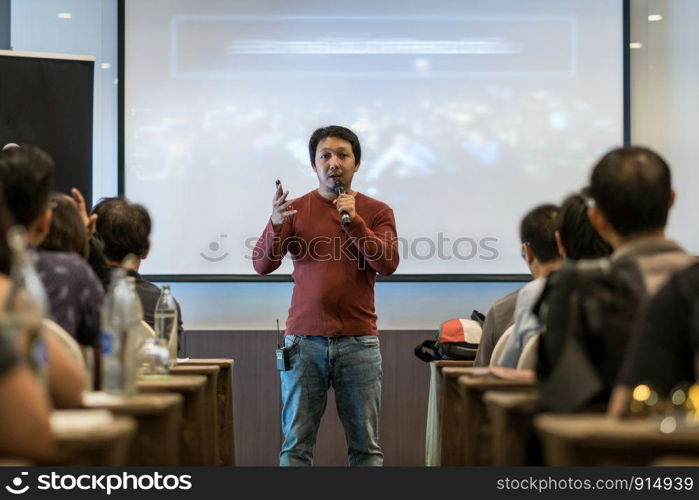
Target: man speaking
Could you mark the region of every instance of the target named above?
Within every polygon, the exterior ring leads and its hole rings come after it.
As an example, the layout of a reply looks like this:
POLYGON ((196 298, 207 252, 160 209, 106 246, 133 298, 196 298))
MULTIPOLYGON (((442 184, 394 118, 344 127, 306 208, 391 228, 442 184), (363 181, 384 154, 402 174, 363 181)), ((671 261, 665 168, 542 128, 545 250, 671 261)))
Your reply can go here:
POLYGON ((383 454, 378 442, 378 432, 382 371, 374 301, 375 274, 390 275, 395 271, 399 260, 395 222, 392 209, 385 204, 352 190, 352 180, 360 165, 361 149, 358 137, 349 129, 337 125, 316 129, 309 141, 310 162, 318 178, 318 188, 293 201, 287 201, 288 194, 278 181, 270 220, 256 246, 252 262, 257 273, 266 274, 278 268, 286 252, 292 256, 294 288, 286 326, 284 342, 289 361, 287 369, 281 371, 283 445, 280 454, 280 466, 312 465, 314 447, 320 422, 326 406, 328 388, 333 386, 339 416, 344 428, 348 446, 349 463, 353 466, 382 466, 383 454))

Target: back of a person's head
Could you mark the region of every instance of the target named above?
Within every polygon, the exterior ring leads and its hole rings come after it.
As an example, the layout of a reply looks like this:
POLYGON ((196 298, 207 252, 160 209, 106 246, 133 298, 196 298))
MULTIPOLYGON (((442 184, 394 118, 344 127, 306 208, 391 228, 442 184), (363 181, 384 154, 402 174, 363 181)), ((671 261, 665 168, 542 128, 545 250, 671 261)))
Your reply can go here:
POLYGON ((536 258, 541 262, 550 262, 560 258, 556 241, 555 234, 557 228, 556 223, 556 219, 560 208, 552 204, 544 204, 534 208, 524 216, 520 228, 520 238, 522 243, 528 245, 536 258))
POLYGON ((587 214, 587 204, 589 190, 585 189, 579 194, 574 194, 566 198, 561 205, 557 223, 559 235, 567 257, 574 260, 602 258, 611 254, 613 248, 604 241, 591 224, 587 214))
POLYGON ((50 200, 53 207, 53 211, 50 230, 46 238, 40 246, 41 249, 52 251, 73 252, 78 254, 84 258, 87 258, 89 250, 87 232, 82 220, 73 200, 65 194, 55 193, 50 200))
POLYGON ((54 162, 47 154, 35 146, 24 145, 18 148, 11 148, 0 152, 0 182, 2 186, 6 204, 16 223, 28 227, 36 220, 46 208, 53 190, 54 176, 54 162))
POLYGON ((626 237, 664 228, 667 222, 672 194, 670 169, 664 159, 649 149, 641 147, 627 146, 610 151, 597 163, 592 172, 590 184, 590 194, 595 204, 605 217, 613 229, 621 236, 626 237))
POLYGON ((7 238, 7 233, 13 223, 13 220, 11 215, 4 200, 4 196, 0 188, 0 273, 9 275, 11 266, 11 254, 7 238))
POLYGON ((104 254, 111 261, 120 262, 129 254, 133 254, 140 258, 144 257, 148 252, 150 244, 151 220, 147 210, 141 205, 130 202, 123 198, 107 198, 101 200, 91 211, 98 216, 96 230, 104 245, 104 254))

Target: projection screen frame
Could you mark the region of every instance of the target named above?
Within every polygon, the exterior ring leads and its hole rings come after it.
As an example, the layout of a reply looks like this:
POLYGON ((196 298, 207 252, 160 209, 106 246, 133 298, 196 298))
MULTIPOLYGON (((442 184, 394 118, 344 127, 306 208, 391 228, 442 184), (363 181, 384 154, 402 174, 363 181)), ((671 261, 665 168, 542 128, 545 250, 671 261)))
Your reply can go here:
MULTIPOLYGON (((125 65, 125 0, 118 0, 118 196, 124 196, 125 192, 125 65)), ((526 282, 531 280, 530 274, 397 274, 390 276, 377 276, 379 282, 526 282)), ((631 138, 630 39, 630 0, 620 0, 622 4, 622 45, 623 99, 623 141, 625 145, 630 144, 631 138)), ((146 279, 156 282, 294 282, 291 274, 277 274, 260 276, 252 274, 169 274, 143 275, 146 279)))

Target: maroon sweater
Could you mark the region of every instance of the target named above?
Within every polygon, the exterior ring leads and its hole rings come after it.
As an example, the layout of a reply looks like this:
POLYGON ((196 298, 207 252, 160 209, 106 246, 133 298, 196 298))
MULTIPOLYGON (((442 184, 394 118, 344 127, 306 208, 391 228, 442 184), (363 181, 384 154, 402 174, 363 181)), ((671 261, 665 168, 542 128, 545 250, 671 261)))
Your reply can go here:
POLYGON ((258 274, 268 274, 278 268, 284 255, 288 252, 292 257, 294 268, 292 275, 295 284, 285 330, 286 334, 329 336, 378 334, 374 304, 374 285, 377 273, 388 276, 396 270, 399 260, 395 221, 392 209, 384 203, 359 193, 355 197, 356 215, 349 226, 342 228, 339 213, 332 202, 324 198, 315 190, 292 202, 292 209, 299 211, 285 220, 279 233, 275 233, 270 220, 257 243, 253 257, 253 265, 258 274))

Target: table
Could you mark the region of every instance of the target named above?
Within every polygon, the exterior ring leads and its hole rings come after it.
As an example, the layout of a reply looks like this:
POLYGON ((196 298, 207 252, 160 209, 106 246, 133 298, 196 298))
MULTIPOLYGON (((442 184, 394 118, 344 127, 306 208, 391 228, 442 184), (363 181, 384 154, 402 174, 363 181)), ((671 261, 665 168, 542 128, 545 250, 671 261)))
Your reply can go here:
POLYGON ((111 412, 104 410, 91 410, 54 410, 51 415, 50 420, 51 431, 55 440, 55 448, 53 454, 38 465, 85 466, 127 466, 130 446, 133 438, 136 433, 137 425, 133 418, 126 416, 114 416, 111 412))
POLYGON ((540 434, 547 464, 567 466, 604 465, 646 465, 663 456, 670 455, 699 455, 699 427, 679 428, 674 432, 667 434, 661 433, 658 419, 641 418, 615 419, 599 414, 578 414, 572 415, 544 414, 537 417, 534 422, 537 430, 540 434))
POLYGON ((466 374, 470 368, 466 367, 454 367, 446 366, 441 369, 441 376, 439 380, 441 387, 441 400, 439 404, 441 421, 439 434, 440 438, 440 465, 445 466, 463 465, 463 443, 467 438, 468 431, 464 427, 464 410, 461 401, 461 395, 456 382, 458 378, 466 374))
POLYGON ((461 424, 465 431, 459 434, 465 438, 460 444, 462 455, 462 465, 489 465, 491 460, 491 446, 486 445, 491 435, 483 400, 483 396, 486 391, 520 391, 525 389, 534 390, 534 382, 528 381, 505 379, 490 375, 475 375, 475 371, 461 376, 457 380, 458 389, 461 396, 461 402, 463 419, 461 424))
POLYGON ((183 417, 180 436, 180 465, 205 465, 206 455, 206 442, 207 434, 206 425, 207 419, 206 415, 207 407, 205 390, 207 382, 207 377, 199 375, 161 375, 157 376, 145 376, 137 382, 138 392, 147 394, 151 393, 172 392, 180 394, 183 398, 183 417))
POLYGON ((699 454, 693 456, 673 455, 663 456, 653 461, 650 465, 653 466, 680 467, 699 467, 699 454))
POLYGON ((138 394, 133 396, 116 396, 107 394, 103 392, 86 392, 83 396, 83 404, 86 408, 99 409, 106 409, 118 415, 127 415, 132 417, 136 420, 138 427, 128 462, 129 465, 150 466, 177 466, 180 462, 180 432, 182 423, 183 401, 182 395, 173 393, 138 394))
POLYGON ((534 413, 538 399, 538 394, 532 390, 520 392, 511 392, 489 391, 484 394, 483 401, 486 407, 491 425, 492 465, 499 466, 507 466, 526 465, 526 446, 533 428, 534 413))
POLYGON ((218 393, 217 397, 218 401, 218 420, 220 441, 219 446, 220 459, 219 460, 220 465, 230 466, 235 465, 234 412, 233 403, 233 375, 234 359, 214 358, 203 359, 191 358, 184 360, 178 361, 178 366, 203 365, 214 365, 220 368, 217 386, 218 393))
POLYGON ((445 431, 443 419, 443 406, 444 393, 443 374, 442 372, 444 368, 464 368, 473 366, 473 361, 449 360, 441 360, 428 363, 430 366, 430 382, 428 400, 428 409, 426 427, 425 454, 425 462, 427 466, 439 466, 442 462, 442 436, 445 431))
POLYGON ((218 422, 218 406, 217 402, 218 398, 217 387, 220 369, 217 365, 180 365, 170 369, 170 375, 201 375, 206 376, 207 380, 205 391, 205 397, 207 404, 206 416, 205 461, 205 465, 218 465, 219 461, 219 442, 220 440, 218 422))

